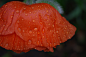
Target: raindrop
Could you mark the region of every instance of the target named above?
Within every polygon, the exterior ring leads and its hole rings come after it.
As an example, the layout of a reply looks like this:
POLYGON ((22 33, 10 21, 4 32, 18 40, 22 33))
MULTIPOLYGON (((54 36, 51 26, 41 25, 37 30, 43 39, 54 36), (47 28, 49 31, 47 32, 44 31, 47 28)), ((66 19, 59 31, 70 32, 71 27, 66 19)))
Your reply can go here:
POLYGON ((35 49, 36 49, 36 48, 35 47, 35 49))
POLYGON ((7 7, 7 5, 4 6, 7 7))
POLYGON ((56 44, 57 43, 54 43, 54 47, 56 44))
POLYGON ((44 33, 44 28, 42 32, 44 33))
POLYGON ((39 6, 38 5, 38 7, 39 7, 39 6))
POLYGON ((22 21, 24 20, 23 18, 22 21))
POLYGON ((10 17, 13 18, 13 16, 10 17))
POLYGON ((34 9, 34 7, 31 8, 34 9))
POLYGON ((58 31, 55 32, 58 33, 58 31))
POLYGON ((29 32, 30 33, 32 33, 31 29, 29 32))
POLYGON ((4 24, 3 27, 5 26, 4 24))
POLYGON ((18 13, 19 11, 20 10, 15 11, 18 13))
POLYGON ((24 51, 26 49, 24 46, 24 51))
POLYGON ((19 23, 19 20, 17 20, 17 23, 19 23))
POLYGON ((53 25, 52 25, 53 27, 55 26, 53 25))
POLYGON ((9 45, 7 44, 4 46, 7 47, 9 45))
POLYGON ((24 10, 26 9, 25 7, 24 10))
POLYGON ((26 14, 25 14, 26 16, 28 15, 26 14))
POLYGON ((35 22, 35 20, 32 21, 35 22))
POLYGON ((29 40, 28 44, 31 44, 31 40, 29 40))
POLYGON ((51 48, 51 44, 50 42, 50 46, 51 48))
POLYGON ((48 12, 48 10, 45 11, 48 12))
POLYGON ((34 28, 35 32, 37 29, 38 28, 34 28))
POLYGON ((39 41, 37 43, 39 46, 39 41))
POLYGON ((22 31, 25 32, 25 30, 22 31))
POLYGON ((30 11, 30 13, 31 13, 31 12, 30 11))
POLYGON ((16 8, 16 7, 17 6, 13 7, 16 8))

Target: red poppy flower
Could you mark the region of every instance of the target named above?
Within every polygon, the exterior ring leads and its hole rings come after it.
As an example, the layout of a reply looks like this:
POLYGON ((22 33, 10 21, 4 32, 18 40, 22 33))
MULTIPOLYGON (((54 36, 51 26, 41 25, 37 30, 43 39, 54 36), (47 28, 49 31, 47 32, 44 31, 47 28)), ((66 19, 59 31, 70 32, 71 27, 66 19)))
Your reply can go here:
POLYGON ((71 39, 75 33, 76 29, 76 27, 71 24, 63 17, 59 14, 57 10, 50 5, 46 3, 40 3, 29 5, 27 5, 22 2, 16 1, 11 1, 13 2, 9 2, 4 5, 0 8, 0 46, 8 50, 12 50, 18 53, 25 52, 27 52, 32 49, 35 49, 40 51, 43 50, 48 52, 49 51, 53 52, 53 47, 55 47, 61 43, 62 43, 68 40, 69 39, 71 39))

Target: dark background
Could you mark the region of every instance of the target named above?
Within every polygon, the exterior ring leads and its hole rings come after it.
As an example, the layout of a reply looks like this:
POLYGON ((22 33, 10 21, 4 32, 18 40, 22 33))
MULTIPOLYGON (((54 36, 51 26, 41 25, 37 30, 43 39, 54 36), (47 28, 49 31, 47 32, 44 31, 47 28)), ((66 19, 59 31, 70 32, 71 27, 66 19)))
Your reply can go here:
MULTIPOLYGON (((1 47, 0 48, 0 57, 86 57, 86 0, 56 0, 62 7, 64 11, 65 12, 61 15, 63 16, 72 24, 75 26, 76 26, 77 29, 76 34, 72 37, 73 38, 69 40, 64 43, 62 43, 59 45, 58 45, 56 49, 55 48, 53 53, 49 52, 38 51, 36 50, 32 50, 26 53, 16 54, 15 52, 7 50, 1 47)), ((0 0, 0 7, 7 2, 12 1, 20 1, 18 0, 0 0)), ((19 0, 22 1, 24 0, 19 0)))

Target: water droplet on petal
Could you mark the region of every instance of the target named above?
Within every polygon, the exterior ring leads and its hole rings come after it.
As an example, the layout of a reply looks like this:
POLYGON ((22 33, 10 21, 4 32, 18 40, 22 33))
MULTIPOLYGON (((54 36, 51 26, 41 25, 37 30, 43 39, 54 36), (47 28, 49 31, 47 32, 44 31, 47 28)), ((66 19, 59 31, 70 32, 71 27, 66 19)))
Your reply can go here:
POLYGON ((21 30, 22 29, 18 28, 18 31, 21 32, 21 30))
POLYGON ((35 22, 35 20, 32 21, 35 22))
POLYGON ((25 7, 24 10, 26 9, 25 7))
POLYGON ((19 23, 19 20, 17 20, 17 23, 19 23))
POLYGON ((30 11, 30 13, 31 13, 31 12, 30 11))
POLYGON ((35 32, 37 29, 38 28, 34 28, 35 32))
POLYGON ((25 14, 26 16, 28 15, 26 14, 25 14))
POLYGON ((25 32, 25 30, 22 31, 25 32))
POLYGON ((31 29, 29 32, 30 33, 32 33, 31 29))
POLYGON ((18 13, 19 11, 20 10, 15 11, 18 13))
POLYGON ((29 39, 28 44, 31 44, 31 40, 30 41, 29 39))
POLYGON ((55 32, 58 33, 58 31, 55 32))
POLYGON ((5 47, 8 47, 8 44, 6 44, 5 47))

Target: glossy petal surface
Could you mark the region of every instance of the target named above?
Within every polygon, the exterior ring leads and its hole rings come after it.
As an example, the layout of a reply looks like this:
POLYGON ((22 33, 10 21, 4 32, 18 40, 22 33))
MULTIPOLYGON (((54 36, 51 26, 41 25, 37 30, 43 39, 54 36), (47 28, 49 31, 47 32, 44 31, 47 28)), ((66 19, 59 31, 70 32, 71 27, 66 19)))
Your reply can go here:
POLYGON ((15 52, 19 53, 23 52, 27 52, 33 49, 35 49, 41 51, 43 50, 49 52, 49 51, 54 52, 53 49, 53 47, 55 47, 61 43, 62 43, 68 40, 69 39, 71 39, 75 33, 76 29, 76 27, 71 24, 63 17, 59 14, 57 10, 50 5, 45 3, 41 3, 29 5, 27 5, 21 2, 17 1, 11 1, 13 2, 9 2, 4 5, 0 8, 0 46, 4 48, 9 50, 13 50, 15 52))

